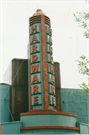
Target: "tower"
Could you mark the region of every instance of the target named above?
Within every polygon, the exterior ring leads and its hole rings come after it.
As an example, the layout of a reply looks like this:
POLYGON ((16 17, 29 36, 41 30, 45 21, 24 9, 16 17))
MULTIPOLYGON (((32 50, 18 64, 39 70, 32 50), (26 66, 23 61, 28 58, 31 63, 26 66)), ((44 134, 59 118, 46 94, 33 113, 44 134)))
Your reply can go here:
POLYGON ((55 108, 56 103, 55 94, 55 87, 54 68, 53 58, 52 43, 52 31, 49 17, 46 16, 41 10, 37 10, 35 14, 33 14, 33 16, 29 18, 29 57, 29 85, 29 96, 30 108, 28 112, 26 113, 21 113, 20 116, 20 121, 22 122, 21 133, 29 133, 40 134, 42 133, 47 134, 51 133, 55 134, 64 133, 79 133, 79 131, 80 129, 76 127, 76 116, 77 115, 63 112, 57 112, 57 110, 55 108))
POLYGON ((30 90, 30 110, 34 110, 39 109, 43 111, 48 110, 55 111, 57 110, 54 110, 56 104, 55 95, 55 86, 54 69, 53 57, 52 54, 53 54, 52 47, 52 31, 49 17, 46 16, 41 10, 37 10, 35 14, 31 17, 29 19, 29 36, 30 54, 30 90))

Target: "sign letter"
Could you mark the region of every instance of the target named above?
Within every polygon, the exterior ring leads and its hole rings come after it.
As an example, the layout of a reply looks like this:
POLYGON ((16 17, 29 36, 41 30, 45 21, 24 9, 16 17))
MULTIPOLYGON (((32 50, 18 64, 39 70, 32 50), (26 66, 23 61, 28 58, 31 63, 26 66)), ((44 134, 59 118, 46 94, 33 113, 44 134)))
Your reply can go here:
POLYGON ((52 84, 51 89, 51 91, 54 95, 55 93, 55 88, 52 84))
POLYGON ((52 96, 52 104, 55 105, 55 98, 56 97, 52 96))
POLYGON ((34 85, 33 88, 33 93, 38 92, 39 92, 38 89, 38 85, 34 85))
POLYGON ((49 52, 52 53, 52 46, 49 45, 49 52))
POLYGON ((49 26, 49 34, 53 35, 52 34, 52 28, 51 30, 49 26))
POLYGON ((51 82, 55 83, 53 74, 51 77, 51 82))
POLYGON ((37 45, 32 45, 32 52, 37 51, 37 45))
POLYGON ((50 57, 50 62, 53 62, 53 58, 51 54, 50 57))
POLYGON ((39 81, 37 75, 34 75, 33 78, 32 83, 34 83, 34 81, 40 82, 39 81))
POLYGON ((33 34, 32 41, 30 42, 38 41, 36 36, 34 35, 33 34))
POLYGON ((37 26, 36 24, 34 29, 32 25, 31 30, 33 34, 33 30, 35 30, 36 33, 37 31, 37 26))
POLYGON ((32 62, 36 61, 38 58, 38 56, 36 55, 32 55, 32 62))
POLYGON ((50 72, 54 73, 54 66, 50 65, 50 72))
POLYGON ((34 96, 34 104, 38 104, 38 101, 37 103, 38 99, 38 96, 34 96))
POLYGON ((49 41, 52 45, 52 39, 53 38, 49 37, 49 41))
POLYGON ((38 71, 39 65, 38 63, 37 65, 33 65, 31 66, 32 68, 32 72, 37 71, 38 71))

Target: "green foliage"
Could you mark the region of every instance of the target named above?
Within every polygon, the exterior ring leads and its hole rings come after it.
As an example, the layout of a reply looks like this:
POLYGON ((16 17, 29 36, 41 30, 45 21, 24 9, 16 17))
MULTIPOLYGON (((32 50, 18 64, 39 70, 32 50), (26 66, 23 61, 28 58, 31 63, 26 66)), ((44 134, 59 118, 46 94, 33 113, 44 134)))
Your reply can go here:
POLYGON ((84 35, 86 38, 89 38, 89 32, 86 32, 85 30, 84 35))
POLYGON ((85 0, 87 4, 88 2, 89 4, 89 0, 85 0))
POLYGON ((83 83, 80 85, 79 84, 80 88, 82 88, 84 91, 83 95, 84 93, 87 97, 88 99, 89 97, 89 86, 87 84, 83 83))
POLYGON ((84 32, 84 36, 87 38, 89 38, 89 31, 87 21, 89 21, 89 13, 85 13, 84 11, 80 12, 77 12, 76 16, 75 14, 73 14, 77 22, 79 23, 80 27, 85 28, 87 31, 84 32))
MULTIPOLYGON (((87 57, 83 55, 81 57, 80 55, 80 60, 77 60, 78 63, 79 73, 83 75, 87 76, 87 84, 83 82, 80 86, 79 84, 80 88, 82 88, 84 90, 84 94, 86 94, 86 95, 89 99, 89 59, 85 58, 87 57)), ((84 28, 85 29, 84 36, 87 38, 89 38, 89 30, 88 25, 89 17, 89 13, 85 13, 84 11, 80 12, 77 12, 75 16, 75 14, 73 14, 77 22, 79 23, 80 27, 84 28)), ((89 0, 85 0, 86 2, 87 5, 89 2, 89 0)))
POLYGON ((84 91, 84 95, 85 93, 88 98, 89 98, 89 59, 85 58, 87 57, 83 55, 84 56, 80 56, 80 60, 77 60, 78 64, 78 66, 80 74, 86 75, 87 76, 87 80, 88 80, 87 84, 83 82, 80 86, 79 84, 80 88, 82 88, 84 91))
POLYGON ((80 59, 82 60, 77 60, 78 64, 78 66, 80 74, 86 75, 89 76, 89 60, 85 58, 87 57, 83 55, 84 56, 80 56, 80 59))

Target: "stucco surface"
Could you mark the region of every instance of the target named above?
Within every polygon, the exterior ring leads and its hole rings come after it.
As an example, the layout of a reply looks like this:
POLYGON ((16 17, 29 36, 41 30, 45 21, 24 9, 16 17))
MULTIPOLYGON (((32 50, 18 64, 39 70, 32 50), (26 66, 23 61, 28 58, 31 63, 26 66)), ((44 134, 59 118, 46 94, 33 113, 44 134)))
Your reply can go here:
POLYGON ((81 122, 84 123, 89 124, 89 100, 86 96, 86 95, 83 94, 83 90, 81 89, 73 89, 64 88, 60 89, 62 90, 62 100, 63 112, 65 112, 75 114, 77 115, 77 122, 81 122))

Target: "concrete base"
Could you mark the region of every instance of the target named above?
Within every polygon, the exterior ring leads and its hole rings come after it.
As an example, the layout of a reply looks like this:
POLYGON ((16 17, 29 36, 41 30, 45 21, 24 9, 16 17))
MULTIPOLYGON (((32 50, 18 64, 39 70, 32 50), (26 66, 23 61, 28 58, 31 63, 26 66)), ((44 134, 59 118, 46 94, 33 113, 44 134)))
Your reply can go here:
POLYGON ((21 128, 19 129, 21 129, 21 133, 28 134, 33 134, 31 133, 36 134, 34 133, 39 134, 43 134, 41 133, 50 134, 57 134, 61 133, 66 134, 64 133, 68 134, 67 133, 69 134, 70 133, 74 134, 72 133, 76 134, 74 133, 80 133, 80 128, 76 127, 76 115, 68 113, 60 112, 32 112, 30 111, 26 113, 21 113, 20 116, 20 121, 22 121, 22 123, 23 123, 21 128))
POLYGON ((13 121, 15 122, 7 122, 1 123, 1 134, 20 134, 20 127, 22 126, 22 122, 18 121, 13 121))
POLYGON ((21 130, 21 134, 79 134, 80 133, 79 130, 75 130, 63 129, 43 129, 39 128, 41 129, 37 129, 33 130, 35 129, 30 130, 32 129, 28 130, 21 130))
POLYGON ((0 130, 1 134, 88 134, 88 124, 82 123, 80 123, 80 122, 76 124, 76 115, 68 113, 58 112, 51 112, 53 111, 49 112, 45 111, 46 112, 37 112, 31 111, 29 112, 20 114, 21 121, 13 122, 1 123, 0 128, 1 128, 0 130))

